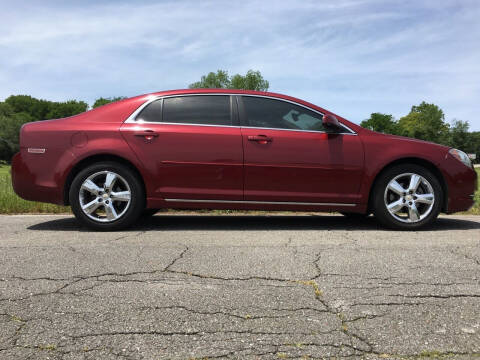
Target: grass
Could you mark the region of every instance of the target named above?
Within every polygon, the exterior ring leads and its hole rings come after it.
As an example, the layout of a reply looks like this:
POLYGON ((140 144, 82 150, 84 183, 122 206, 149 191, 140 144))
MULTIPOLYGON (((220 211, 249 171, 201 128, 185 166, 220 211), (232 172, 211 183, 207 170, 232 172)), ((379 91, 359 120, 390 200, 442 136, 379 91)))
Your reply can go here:
MULTIPOLYGON (((463 214, 480 215, 480 180, 476 190, 474 198, 475 202, 473 206, 468 212, 464 212, 463 214)), ((479 178, 480 179, 480 167, 476 167, 475 170, 476 171, 479 178)))
MULTIPOLYGON (((70 208, 51 204, 28 201, 19 198, 14 192, 11 184, 10 165, 0 165, 0 214, 40 213, 70 213, 70 208)), ((467 212, 462 214, 480 215, 480 185, 475 194, 475 205, 467 212)), ((224 214, 235 213, 235 211, 226 210, 224 211, 215 211, 224 214)), ((480 168, 475 168, 480 178, 480 168)))
POLYGON ((0 214, 38 213, 69 213, 71 208, 67 207, 51 204, 29 201, 19 198, 14 192, 11 183, 10 166, 6 165, 0 165, 0 214))

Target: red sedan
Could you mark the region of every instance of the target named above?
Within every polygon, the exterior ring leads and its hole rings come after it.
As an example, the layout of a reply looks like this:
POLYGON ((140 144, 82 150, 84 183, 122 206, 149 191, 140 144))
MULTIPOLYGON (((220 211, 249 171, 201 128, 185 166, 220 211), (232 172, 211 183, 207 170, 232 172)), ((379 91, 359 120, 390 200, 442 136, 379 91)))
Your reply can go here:
POLYGON ((338 211, 348 216, 361 216, 373 213, 382 224, 395 229, 417 229, 434 221, 440 212, 450 213, 467 210, 472 206, 477 177, 467 155, 459 150, 428 142, 373 132, 362 128, 320 107, 289 96, 263 92, 212 89, 168 91, 139 96, 103 106, 69 118, 29 123, 22 127, 20 137, 20 152, 13 157, 12 182, 16 193, 24 199, 70 205, 77 219, 85 225, 98 230, 116 230, 133 224, 140 216, 150 214, 159 208, 279 210, 308 211, 338 211))

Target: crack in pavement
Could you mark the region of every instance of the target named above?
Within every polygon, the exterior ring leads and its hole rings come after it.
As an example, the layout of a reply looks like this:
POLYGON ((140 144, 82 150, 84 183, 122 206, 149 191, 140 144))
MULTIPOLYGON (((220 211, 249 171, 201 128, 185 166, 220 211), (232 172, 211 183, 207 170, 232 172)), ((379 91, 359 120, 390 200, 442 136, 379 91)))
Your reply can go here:
MULTIPOLYGON (((15 276, 0 279, 0 282, 15 280, 26 281, 42 281, 65 282, 67 283, 51 291, 41 292, 29 294, 29 296, 14 299, 6 298, 0 298, 0 302, 5 301, 21 301, 32 297, 50 295, 59 293, 62 294, 74 294, 77 292, 61 292, 66 288, 75 284, 81 281, 90 280, 94 280, 102 282, 110 281, 102 279, 100 278, 110 276, 123 277, 137 275, 146 275, 164 272, 168 272, 168 267, 174 264, 179 259, 183 257, 183 254, 189 249, 186 248, 166 267, 162 270, 138 271, 123 273, 119 273, 111 272, 92 275, 75 275, 71 277, 65 278, 40 277, 30 278, 15 276)), ((91 287, 99 286, 101 284, 91 287)))
POLYGON ((393 297, 414 298, 426 298, 443 299, 464 298, 480 298, 480 294, 450 294, 444 295, 432 294, 416 295, 394 294, 390 294, 386 296, 393 297))
POLYGON ((147 232, 145 229, 134 234, 126 234, 119 237, 117 237, 108 241, 108 243, 112 243, 118 241, 123 240, 130 237, 138 237, 146 233, 147 232))
POLYGON ((471 255, 466 254, 462 252, 461 252, 459 247, 456 247, 455 250, 451 250, 451 253, 455 255, 460 256, 468 260, 469 260, 473 261, 476 265, 480 266, 480 260, 475 257, 471 255))
MULTIPOLYGON (((245 321, 259 319, 268 319, 283 318, 290 317, 290 314, 282 315, 249 315, 251 314, 240 315, 223 311, 208 311, 192 309, 185 306, 179 305, 171 305, 169 306, 146 306, 138 308, 140 310, 166 310, 179 309, 188 312, 201 315, 222 315, 237 318, 245 321)), ((281 312, 279 311, 287 312, 310 311, 320 313, 328 313, 328 311, 319 309, 306 307, 301 308, 285 309, 273 309, 269 308, 268 310, 281 312)))

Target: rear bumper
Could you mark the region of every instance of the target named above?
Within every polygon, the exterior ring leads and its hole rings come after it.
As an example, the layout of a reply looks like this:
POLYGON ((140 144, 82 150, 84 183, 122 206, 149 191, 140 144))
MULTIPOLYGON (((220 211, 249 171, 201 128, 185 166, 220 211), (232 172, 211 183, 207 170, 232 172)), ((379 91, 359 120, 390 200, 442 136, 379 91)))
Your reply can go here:
POLYGON ((55 181, 52 181, 50 177, 52 174, 46 178, 42 177, 41 174, 45 174, 45 170, 43 167, 43 171, 39 171, 38 167, 41 166, 41 162, 32 157, 39 156, 35 154, 24 154, 25 149, 13 156, 11 169, 12 179, 12 185, 14 190, 17 195, 26 200, 52 203, 56 204, 63 205, 63 194, 62 190, 55 181))

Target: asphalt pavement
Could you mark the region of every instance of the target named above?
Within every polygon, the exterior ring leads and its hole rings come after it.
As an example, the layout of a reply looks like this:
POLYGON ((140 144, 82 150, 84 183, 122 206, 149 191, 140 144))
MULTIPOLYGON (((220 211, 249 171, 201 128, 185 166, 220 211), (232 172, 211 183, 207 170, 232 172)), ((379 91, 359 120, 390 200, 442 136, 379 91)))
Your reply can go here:
POLYGON ((425 231, 401 232, 383 230, 373 219, 351 220, 336 215, 266 216, 236 215, 158 215, 127 231, 104 233, 92 232, 80 227, 72 216, 0 216, 0 359, 232 359, 395 358, 451 358, 468 359, 480 357, 480 216, 444 216, 425 231))

